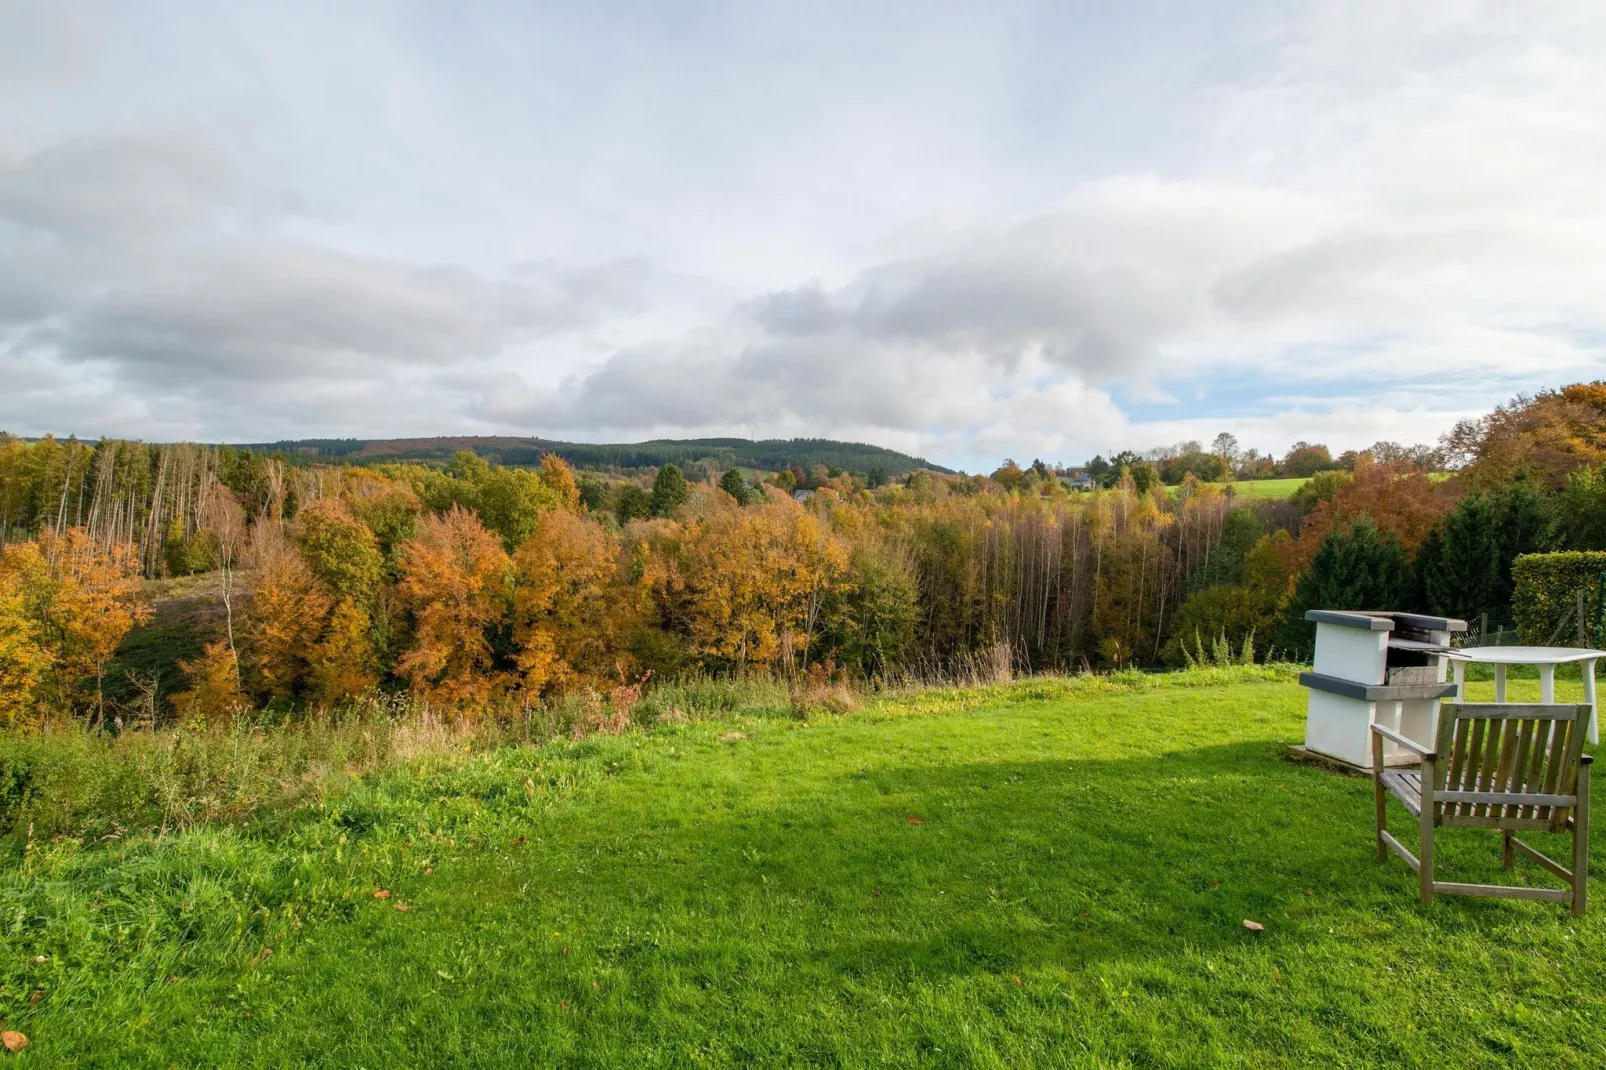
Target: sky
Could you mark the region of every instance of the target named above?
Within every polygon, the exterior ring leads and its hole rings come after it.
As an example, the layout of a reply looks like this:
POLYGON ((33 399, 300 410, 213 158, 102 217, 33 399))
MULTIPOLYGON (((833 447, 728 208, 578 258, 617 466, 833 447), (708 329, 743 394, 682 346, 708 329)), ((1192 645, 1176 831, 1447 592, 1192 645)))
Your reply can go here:
POLYGON ((0 0, 0 428, 15 433, 249 442, 286 438, 514 434, 596 441, 705 436, 827 436, 881 444, 974 472, 1008 458, 1064 461, 1233 432, 1244 445, 1279 454, 1301 438, 1344 449, 1425 440, 1520 393, 1606 375, 1606 4, 1567 2, 913 2, 439 3, 0 0))

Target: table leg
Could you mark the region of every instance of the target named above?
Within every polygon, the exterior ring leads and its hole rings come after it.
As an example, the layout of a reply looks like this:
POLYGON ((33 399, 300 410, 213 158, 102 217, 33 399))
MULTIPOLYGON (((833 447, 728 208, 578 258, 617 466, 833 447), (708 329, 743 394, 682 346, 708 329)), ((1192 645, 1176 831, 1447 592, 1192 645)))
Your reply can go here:
POLYGON ((1583 669, 1584 699, 1591 707, 1590 719, 1587 739, 1590 744, 1598 744, 1599 740, 1595 672, 1595 661, 1584 662, 1583 669))
POLYGON ((1457 702, 1465 702, 1465 687, 1466 665, 1464 661, 1456 660, 1453 665, 1454 681, 1456 686, 1455 697, 1457 702))
POLYGON ((1540 702, 1548 705, 1555 702, 1555 665, 1540 665, 1538 667, 1540 679, 1540 702))
POLYGON ((1495 664, 1495 703, 1504 703, 1506 699, 1507 667, 1503 664, 1495 664))

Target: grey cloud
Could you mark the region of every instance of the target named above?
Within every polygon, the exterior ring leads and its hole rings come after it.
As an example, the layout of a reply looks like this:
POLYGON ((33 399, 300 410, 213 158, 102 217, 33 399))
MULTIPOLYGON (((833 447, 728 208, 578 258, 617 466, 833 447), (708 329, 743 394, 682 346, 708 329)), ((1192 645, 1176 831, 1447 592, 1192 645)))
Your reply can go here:
POLYGON ((649 302, 658 273, 637 258, 586 265, 532 264, 498 277, 459 267, 361 255, 286 237, 281 225, 294 198, 265 183, 245 182, 224 141, 187 132, 76 138, 0 167, 0 324, 16 353, 53 356, 69 364, 97 363, 123 382, 193 394, 199 384, 261 384, 301 380, 310 392, 327 391, 340 379, 390 380, 405 366, 441 367, 493 358, 515 343, 634 315, 649 302))

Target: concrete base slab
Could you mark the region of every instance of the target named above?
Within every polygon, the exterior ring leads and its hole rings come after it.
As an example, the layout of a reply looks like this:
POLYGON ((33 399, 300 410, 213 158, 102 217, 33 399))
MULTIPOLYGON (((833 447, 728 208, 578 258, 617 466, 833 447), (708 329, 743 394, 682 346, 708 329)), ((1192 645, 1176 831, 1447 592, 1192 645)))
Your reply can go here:
MULTIPOLYGON (((1359 766, 1339 758, 1311 750, 1301 744, 1288 746, 1285 756, 1288 760, 1304 764, 1316 765, 1343 774, 1371 778, 1372 768, 1359 766)), ((1409 768, 1420 764, 1419 761, 1403 761, 1395 760, 1386 762, 1387 768, 1409 768)))

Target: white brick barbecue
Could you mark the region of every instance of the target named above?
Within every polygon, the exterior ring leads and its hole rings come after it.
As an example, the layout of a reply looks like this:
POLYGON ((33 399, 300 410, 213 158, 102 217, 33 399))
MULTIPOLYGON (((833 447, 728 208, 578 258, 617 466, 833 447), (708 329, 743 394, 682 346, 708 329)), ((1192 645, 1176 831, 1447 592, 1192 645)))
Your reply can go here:
MULTIPOLYGON (((1434 741, 1439 699, 1455 694, 1455 685, 1445 681, 1450 634, 1465 631, 1466 623, 1455 619, 1392 612, 1311 610, 1304 617, 1318 626, 1313 671, 1301 674, 1300 682, 1309 689, 1305 750, 1365 769, 1372 768, 1371 723, 1380 722, 1430 747, 1434 741)), ((1389 742, 1384 753, 1384 765, 1411 765, 1419 760, 1407 750, 1389 742)))

